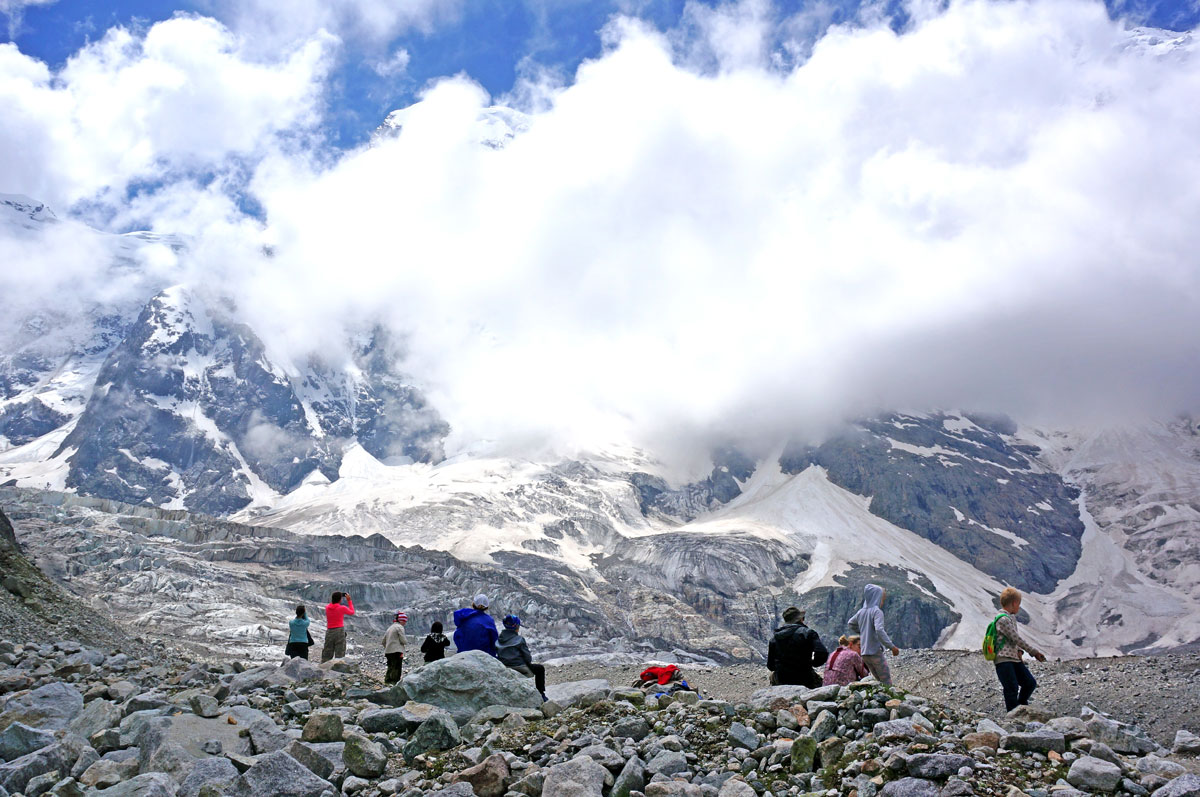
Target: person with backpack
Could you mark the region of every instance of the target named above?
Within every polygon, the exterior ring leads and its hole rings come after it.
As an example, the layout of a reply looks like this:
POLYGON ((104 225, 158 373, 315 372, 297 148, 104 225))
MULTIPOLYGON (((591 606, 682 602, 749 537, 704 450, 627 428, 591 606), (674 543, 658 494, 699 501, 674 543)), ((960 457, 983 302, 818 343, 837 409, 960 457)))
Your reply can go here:
POLYGON ((504 630, 499 635, 497 643, 497 656, 500 662, 509 668, 535 679, 535 685, 545 703, 546 699, 545 666, 533 662, 527 643, 519 633, 521 622, 519 616, 509 614, 502 619, 504 630))
POLYGON ((1047 660, 1044 654, 1021 637, 1017 620, 1023 595, 1016 589, 1008 586, 1000 594, 1000 602, 1003 612, 996 616, 986 631, 983 645, 985 658, 994 662, 997 675, 1001 685, 1006 711, 1011 711, 1020 705, 1027 705, 1030 697, 1037 686, 1036 681, 1023 660, 1023 653, 1027 652, 1040 662, 1047 660))
POLYGON ((439 621, 434 621, 431 627, 431 632, 422 643, 421 650, 426 664, 444 658, 446 649, 450 643, 449 639, 443 635, 443 624, 439 621))
POLYGON ((489 598, 481 593, 474 597, 471 607, 457 610, 452 614, 456 629, 453 636, 456 651, 460 653, 472 650, 480 650, 494 657, 497 656, 496 644, 498 637, 498 632, 493 618, 488 614, 489 598))
POLYGON ((394 615, 393 623, 389 627, 385 633, 383 643, 387 667, 385 678, 386 684, 393 684, 401 680, 404 654, 407 641, 404 631, 404 627, 408 620, 408 615, 402 611, 397 611, 394 615))
POLYGON ((289 621, 289 638, 285 650, 285 657, 289 659, 296 657, 308 660, 309 650, 314 641, 308 630, 311 621, 306 617, 306 606, 298 605, 295 610, 295 617, 289 621))
POLYGON ((900 650, 886 633, 882 606, 886 598, 886 590, 874 584, 867 584, 864 589, 864 599, 863 606, 848 622, 850 633, 860 635, 861 642, 861 657, 871 674, 883 685, 891 685, 892 681, 890 670, 884 653, 885 649, 890 649, 893 656, 898 655, 900 650))
POLYGON ((322 664, 334 658, 344 658, 346 653, 346 637, 344 623, 344 617, 356 614, 351 597, 348 593, 338 591, 333 593, 330 602, 325 608, 327 626, 322 653, 322 664))
POLYGON ((768 647, 767 668, 772 672, 771 685, 801 685, 811 688, 822 686, 822 678, 816 673, 815 668, 825 663, 828 653, 818 634, 804 624, 805 612, 797 607, 789 607, 781 614, 785 624, 776 629, 768 647))
POLYGON ((826 665, 825 672, 822 684, 827 685, 837 684, 844 686, 866 677, 869 672, 861 657, 861 641, 860 636, 840 636, 839 647, 830 655, 826 665))

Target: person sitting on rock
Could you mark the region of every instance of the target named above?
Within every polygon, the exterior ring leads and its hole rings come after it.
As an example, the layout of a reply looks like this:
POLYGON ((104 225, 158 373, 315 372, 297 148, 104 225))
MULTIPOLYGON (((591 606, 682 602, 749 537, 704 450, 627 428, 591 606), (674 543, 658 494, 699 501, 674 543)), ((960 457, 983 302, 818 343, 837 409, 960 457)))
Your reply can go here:
POLYGON ((839 640, 839 647, 830 655, 826 664, 823 685, 829 685, 836 684, 845 686, 867 676, 869 672, 861 657, 861 639, 858 635, 847 636, 843 635, 839 640))
POLYGON ((496 644, 498 633, 494 620, 488 613, 489 599, 485 594, 480 593, 475 596, 471 607, 457 610, 452 614, 456 628, 453 638, 457 653, 473 650, 480 650, 494 657, 497 656, 496 644))
POLYGON ((306 608, 303 604, 295 608, 295 617, 289 621, 289 638, 285 650, 285 657, 289 659, 297 657, 308 660, 309 655, 309 648, 314 642, 308 630, 311 621, 306 617, 306 608))
POLYGON ((434 621, 431 627, 431 632, 422 643, 421 650, 424 656, 424 661, 428 663, 443 659, 445 655, 445 651, 450 643, 449 639, 443 635, 443 624, 439 621, 434 621))
POLYGON ((899 648, 895 646, 884 627, 884 616, 881 608, 887 596, 886 590, 874 584, 867 584, 864 588, 864 602, 862 608, 847 622, 851 634, 861 634, 861 656, 871 674, 883 685, 892 685, 891 674, 884 652, 886 648, 891 650, 893 656, 899 655, 899 648))
POLYGON ((349 594, 338 591, 332 594, 331 601, 325 608, 327 626, 322 653, 322 663, 329 661, 334 658, 344 658, 346 653, 346 637, 344 625, 344 617, 355 614, 354 605, 349 594))
POLYGON ((519 633, 521 622, 519 616, 509 614, 502 619, 504 630, 500 633, 497 644, 498 659, 509 668, 535 679, 535 686, 545 702, 545 669, 544 665, 534 663, 526 641, 519 633))
POLYGON ((387 667, 385 678, 386 684, 394 684, 401 680, 404 653, 407 641, 404 631, 405 626, 408 620, 408 615, 402 611, 396 611, 393 621, 385 633, 383 643, 387 667))
POLYGON ((769 644, 767 666, 772 673, 771 685, 801 685, 813 688, 821 686, 822 680, 814 668, 825 663, 828 653, 818 634, 804 624, 805 612, 797 607, 790 607, 783 612, 784 625, 777 628, 769 644))
POLYGON ((1001 592, 1000 601, 1004 614, 996 619, 996 650, 995 669, 1002 688, 1006 711, 1011 711, 1019 705, 1027 705, 1030 697, 1038 685, 1022 658, 1025 651, 1042 663, 1047 659, 1044 654, 1021 637, 1017 620, 1023 596, 1016 588, 1008 587, 1001 592))

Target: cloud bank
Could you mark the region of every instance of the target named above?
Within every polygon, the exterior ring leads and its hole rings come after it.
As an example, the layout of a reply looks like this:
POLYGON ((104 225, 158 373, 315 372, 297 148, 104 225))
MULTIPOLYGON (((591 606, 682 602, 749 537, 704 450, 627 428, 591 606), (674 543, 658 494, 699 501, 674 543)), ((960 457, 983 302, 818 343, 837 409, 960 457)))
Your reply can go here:
POLYGON ((438 81, 408 110, 400 133, 332 159, 312 143, 329 49, 322 35, 264 61, 209 19, 181 18, 154 26, 142 40, 117 30, 82 52, 58 75, 10 47, 0 47, 1 153, 5 189, 74 202, 150 179, 156 187, 117 209, 117 218, 150 218, 157 229, 192 235, 195 244, 179 268, 192 283, 224 286, 275 351, 336 354, 348 329, 381 322, 407 336, 407 368, 455 428, 453 447, 485 440, 578 445, 705 435, 766 438, 881 407, 979 406, 1062 422, 1116 414, 1189 410, 1200 400, 1200 106, 1200 68, 1195 35, 1127 30, 1091 1, 961 2, 921 15, 902 31, 866 18, 805 41, 813 19, 784 17, 751 0, 712 11, 692 9, 680 31, 657 31, 632 18, 615 18, 603 33, 607 49, 565 84, 524 85, 512 97, 536 97, 523 130, 502 147, 480 146, 481 119, 494 119, 493 100, 466 75, 438 81), (233 187, 262 211, 254 218, 230 197, 233 187), (206 164, 219 179, 197 179, 206 164))

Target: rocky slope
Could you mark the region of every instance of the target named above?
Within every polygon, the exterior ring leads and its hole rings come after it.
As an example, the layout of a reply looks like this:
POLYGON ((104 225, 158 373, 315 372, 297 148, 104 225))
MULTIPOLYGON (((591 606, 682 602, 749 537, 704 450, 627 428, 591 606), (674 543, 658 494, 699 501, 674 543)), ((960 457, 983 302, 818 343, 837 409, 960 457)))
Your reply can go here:
POLYGON ((132 654, 48 640, 29 644, 0 643, 0 789, 9 794, 43 795, 303 797, 456 795, 463 797, 747 797, 810 794, 903 797, 1134 795, 1191 797, 1200 791, 1200 737, 1181 727, 1164 746, 1134 725, 1086 706, 1059 715, 1025 706, 995 722, 968 710, 869 681, 844 687, 771 687, 731 700, 690 690, 614 688, 605 680, 551 682, 545 704, 530 681, 477 651, 411 670, 401 683, 387 689, 342 659, 320 667, 300 659, 257 667, 193 660, 181 649, 157 642, 132 654))

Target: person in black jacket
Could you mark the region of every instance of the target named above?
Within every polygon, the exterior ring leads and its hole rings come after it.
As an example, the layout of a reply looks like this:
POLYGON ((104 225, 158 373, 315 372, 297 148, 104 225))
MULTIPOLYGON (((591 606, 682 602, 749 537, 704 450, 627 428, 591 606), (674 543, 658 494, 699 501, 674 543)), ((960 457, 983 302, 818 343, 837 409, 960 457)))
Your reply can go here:
POLYGON ((805 612, 795 607, 790 607, 783 612, 784 624, 775 630, 774 635, 769 644, 767 666, 772 673, 771 685, 801 685, 811 688, 822 686, 822 678, 814 668, 824 664, 828 657, 828 652, 817 633, 804 624, 805 612))
POLYGON ((449 639, 443 635, 443 624, 439 622, 432 622, 431 632, 422 643, 421 649, 426 663, 443 659, 445 655, 445 651, 450 643, 449 639))
POLYGON ((504 631, 501 632, 497 641, 497 659, 509 668, 535 679, 535 685, 545 702, 545 669, 544 665, 534 663, 525 639, 517 632, 522 622, 518 616, 510 614, 503 618, 504 631))

